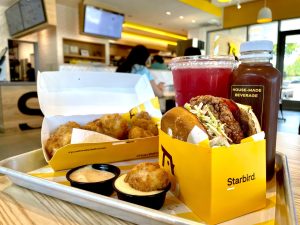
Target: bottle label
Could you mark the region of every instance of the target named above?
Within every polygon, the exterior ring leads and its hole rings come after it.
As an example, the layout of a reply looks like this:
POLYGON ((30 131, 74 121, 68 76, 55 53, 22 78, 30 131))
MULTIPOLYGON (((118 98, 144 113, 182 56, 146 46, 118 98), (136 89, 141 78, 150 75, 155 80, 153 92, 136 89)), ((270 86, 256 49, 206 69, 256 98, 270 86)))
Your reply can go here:
POLYGON ((231 88, 231 99, 236 102, 242 104, 251 106, 253 111, 257 117, 261 125, 262 123, 263 108, 264 96, 264 86, 262 85, 232 85, 231 88))

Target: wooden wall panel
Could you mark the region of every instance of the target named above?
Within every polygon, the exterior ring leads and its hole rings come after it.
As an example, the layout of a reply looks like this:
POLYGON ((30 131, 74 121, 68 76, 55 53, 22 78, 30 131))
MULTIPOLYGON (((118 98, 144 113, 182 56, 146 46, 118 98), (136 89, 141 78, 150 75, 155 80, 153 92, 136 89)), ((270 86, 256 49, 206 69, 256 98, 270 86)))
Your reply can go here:
MULTIPOLYGON (((20 130, 19 125, 22 124, 26 124, 33 128, 37 128, 41 127, 43 117, 38 115, 27 115, 21 112, 18 107, 18 102, 21 96, 27 93, 32 92, 36 92, 36 88, 35 83, 31 85, 15 85, 0 86, 1 96, 1 102, 0 100, 1 105, 0 109, 1 111, 0 116, 2 113, 2 122, 0 119, 0 128, 2 128, 1 132, 10 132, 20 130)), ((29 110, 34 110, 36 114, 39 108, 38 98, 30 98, 25 102, 26 106, 29 110)), ((29 111, 26 108, 25 111, 29 111)))

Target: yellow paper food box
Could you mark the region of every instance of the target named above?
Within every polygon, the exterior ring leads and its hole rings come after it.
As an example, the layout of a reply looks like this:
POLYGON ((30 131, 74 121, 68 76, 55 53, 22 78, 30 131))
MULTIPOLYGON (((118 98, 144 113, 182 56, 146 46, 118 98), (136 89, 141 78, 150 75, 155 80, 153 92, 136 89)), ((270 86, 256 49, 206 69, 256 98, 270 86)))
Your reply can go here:
POLYGON ((174 139, 160 130, 159 137, 159 162, 170 174, 172 182, 172 191, 196 214, 203 220, 210 224, 216 224, 248 213, 263 208, 266 203, 266 175, 265 140, 255 141, 249 139, 243 143, 225 147, 210 148, 205 142, 198 145, 189 143, 174 139))
POLYGON ((54 170, 58 170, 67 169, 86 164, 97 163, 105 163, 121 161, 132 159, 157 156, 158 154, 158 137, 152 137, 117 141, 102 143, 86 143, 70 144, 58 149, 51 159, 49 157, 45 150, 45 144, 51 133, 61 125, 70 121, 74 121, 83 125, 100 117, 105 114, 120 113, 127 119, 131 116, 141 111, 147 111, 154 120, 159 124, 161 115, 158 99, 154 97, 153 91, 147 77, 138 75, 103 72, 92 72, 74 71, 70 72, 62 71, 58 72, 43 72, 38 74, 37 87, 40 107, 45 117, 42 124, 41 135, 41 141, 45 159, 54 170))

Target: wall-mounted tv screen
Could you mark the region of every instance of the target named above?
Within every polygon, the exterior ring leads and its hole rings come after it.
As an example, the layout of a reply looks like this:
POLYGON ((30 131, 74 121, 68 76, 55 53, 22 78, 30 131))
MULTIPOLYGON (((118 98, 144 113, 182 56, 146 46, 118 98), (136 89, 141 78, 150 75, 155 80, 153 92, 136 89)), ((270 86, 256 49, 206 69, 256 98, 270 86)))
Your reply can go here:
POLYGON ((121 38, 122 28, 122 27, 124 20, 124 15, 119 13, 113 12, 95 7, 87 5, 84 7, 84 11, 83 32, 87 34, 96 35, 104 37, 115 38, 121 38))
POLYGON ((28 29, 40 24, 46 22, 46 15, 43 0, 21 0, 19 1, 20 7, 20 9, 23 21, 24 27, 24 29, 28 29))
POLYGON ((5 11, 6 18, 9 30, 10 35, 12 36, 26 30, 36 26, 43 23, 47 22, 46 13, 43 0, 20 0, 5 11))
POLYGON ((10 7, 5 11, 6 18, 8 26, 9 32, 11 36, 20 32, 24 30, 23 20, 21 15, 20 6, 18 2, 10 7))

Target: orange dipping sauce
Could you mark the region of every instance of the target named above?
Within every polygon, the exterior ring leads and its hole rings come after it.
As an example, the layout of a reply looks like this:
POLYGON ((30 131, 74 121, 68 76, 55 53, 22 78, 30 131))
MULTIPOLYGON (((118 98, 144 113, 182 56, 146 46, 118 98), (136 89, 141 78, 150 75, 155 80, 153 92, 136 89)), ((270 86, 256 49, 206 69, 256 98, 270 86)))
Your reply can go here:
POLYGON ((93 182, 99 182, 111 179, 112 178, 116 175, 112 173, 107 171, 94 169, 90 166, 86 166, 75 171, 70 175, 70 179, 77 182, 84 182, 88 183, 93 182))

